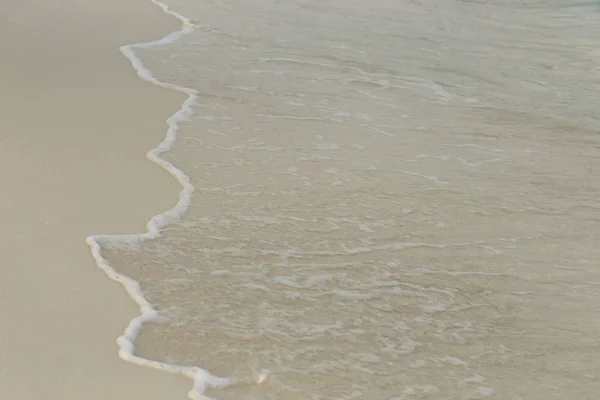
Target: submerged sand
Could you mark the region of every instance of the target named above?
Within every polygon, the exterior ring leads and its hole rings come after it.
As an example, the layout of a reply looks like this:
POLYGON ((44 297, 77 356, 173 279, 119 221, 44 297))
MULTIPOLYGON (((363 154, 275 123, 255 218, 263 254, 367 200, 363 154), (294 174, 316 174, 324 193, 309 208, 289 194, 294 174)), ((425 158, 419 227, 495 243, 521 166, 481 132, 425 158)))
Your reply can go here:
POLYGON ((0 5, 0 128, 0 270, 2 274, 0 294, 0 398, 95 399, 148 399, 183 398, 191 383, 185 378, 129 364, 118 358, 115 341, 129 321, 139 313, 137 307, 120 285, 109 280, 95 265, 85 240, 88 235, 141 232, 150 217, 172 206, 180 188, 172 177, 144 157, 145 152, 160 142, 167 128, 165 119, 176 111, 185 97, 142 81, 119 51, 121 45, 156 39, 179 28, 179 24, 147 0, 77 2, 73 1, 19 0, 0 5))

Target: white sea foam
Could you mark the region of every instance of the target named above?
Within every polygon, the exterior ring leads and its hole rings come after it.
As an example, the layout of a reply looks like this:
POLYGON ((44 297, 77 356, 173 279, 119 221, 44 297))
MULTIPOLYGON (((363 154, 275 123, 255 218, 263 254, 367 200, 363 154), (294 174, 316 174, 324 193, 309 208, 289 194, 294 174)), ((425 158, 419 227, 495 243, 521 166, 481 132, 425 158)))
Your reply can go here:
MULTIPOLYGON (((405 399, 435 397, 486 398, 507 385, 521 397, 544 397, 545 382, 532 390, 514 374, 540 380, 533 369, 506 370, 531 353, 531 335, 517 335, 530 329, 545 331, 533 344, 541 349, 567 338, 571 347, 535 358, 544 365, 564 356, 570 363, 595 362, 586 355, 592 316, 577 304, 588 304, 600 279, 591 275, 595 258, 590 221, 594 211, 589 191, 598 188, 586 177, 597 155, 579 121, 584 111, 596 116, 586 100, 593 98, 569 84, 587 66, 554 69, 567 58, 544 50, 552 38, 533 30, 527 47, 544 51, 531 58, 536 71, 522 64, 523 47, 499 24, 482 24, 480 8, 456 32, 449 9, 432 10, 428 1, 399 9, 392 1, 375 8, 340 0, 328 2, 325 20, 319 2, 266 2, 266 14, 243 1, 209 4, 180 0, 182 13, 198 20, 198 27, 181 17, 183 29, 159 41, 121 49, 144 80, 188 94, 188 100, 170 121, 167 139, 147 156, 171 172, 184 186, 177 207, 149 222, 146 234, 96 237, 89 242, 98 263, 112 278, 121 282, 138 302, 142 313, 118 340, 122 359, 187 376, 195 381, 189 397, 202 400, 205 387, 240 385, 242 390, 223 390, 222 399, 270 397, 315 399, 324 397, 405 399), (138 283, 118 274, 108 264, 113 250, 143 259, 144 266, 157 271, 138 283), (182 87, 159 83, 134 55, 159 50, 163 55, 159 68, 182 87), (156 335, 167 338, 157 350, 168 364, 137 358, 132 351, 156 335), (226 377, 246 376, 244 371, 271 368, 274 372, 269 385, 246 388, 265 379, 265 374, 250 380, 221 379, 194 365, 208 366, 226 377), (584 97, 576 102, 553 101, 552 93, 566 85, 584 97), (177 133, 177 163, 191 178, 161 160, 177 133), (492 43, 491 51, 473 61, 474 45, 490 44, 489 38, 504 38, 492 43), (531 77, 550 81, 547 89, 527 92, 531 77), (426 41, 444 60, 415 50, 426 41), (494 72, 496 50, 503 54, 502 77, 494 72), (476 94, 496 108, 468 105, 476 94), (147 321, 163 322, 146 340, 147 321), (348 43, 346 51, 331 50, 330 43, 348 43), (372 386, 373 377, 384 379, 389 385, 372 386), (546 313, 543 304, 556 304, 554 313, 546 313), (565 336, 565 317, 574 335, 565 336), (553 158, 524 149, 546 150, 553 158), (565 219, 564 206, 576 205, 565 219), (182 342, 185 337, 207 338, 182 342), (554 301, 558 292, 566 301, 554 301)), ((573 380, 567 368, 552 375, 557 390, 567 397, 573 380)), ((588 45, 573 52, 573 60, 585 61, 588 45)), ((576 383, 583 393, 592 382, 584 376, 576 383)), ((524 27, 538 19, 518 20, 524 27)), ((476 7, 493 7, 485 1, 476 7)))
POLYGON ((156 0, 150 0, 167 14, 181 21, 182 28, 156 41, 121 46, 120 51, 131 63, 140 78, 161 87, 185 93, 188 97, 179 110, 167 120, 168 128, 165 138, 158 146, 147 153, 147 158, 163 168, 176 178, 183 188, 179 194, 179 200, 173 208, 151 218, 146 226, 148 232, 128 235, 96 235, 88 237, 86 241, 98 266, 112 279, 121 283, 140 308, 141 315, 131 321, 121 337, 117 339, 119 357, 128 362, 186 376, 194 381, 192 390, 188 394, 191 399, 198 400, 210 399, 204 395, 206 387, 223 387, 243 383, 261 383, 267 378, 264 372, 252 379, 241 381, 218 377, 199 367, 169 364, 142 358, 134 355, 134 343, 143 324, 158 318, 158 313, 144 297, 138 282, 117 272, 101 254, 101 242, 120 242, 127 246, 134 245, 146 240, 160 236, 162 228, 179 220, 188 208, 195 189, 191 183, 189 177, 170 163, 159 156, 170 150, 175 143, 179 123, 188 119, 192 114, 192 107, 198 96, 196 90, 159 81, 142 63, 135 53, 135 49, 150 48, 175 42, 182 36, 194 31, 196 27, 189 19, 173 11, 165 4, 156 0))

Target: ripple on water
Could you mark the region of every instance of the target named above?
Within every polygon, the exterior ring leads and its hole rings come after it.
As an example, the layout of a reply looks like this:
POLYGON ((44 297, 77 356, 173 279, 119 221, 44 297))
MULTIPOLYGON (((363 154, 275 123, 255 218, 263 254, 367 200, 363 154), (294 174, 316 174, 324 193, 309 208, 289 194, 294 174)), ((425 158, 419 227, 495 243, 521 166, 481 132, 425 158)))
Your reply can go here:
POLYGON ((189 120, 181 123, 176 144, 164 158, 185 172, 196 189, 187 213, 155 240, 135 243, 106 239, 101 252, 117 270, 139 281, 146 298, 158 310, 158 318, 145 324, 137 342, 136 354, 166 363, 200 366, 220 376, 240 378, 238 385, 206 392, 219 399, 371 399, 594 398, 598 390, 597 311, 588 305, 598 301, 597 195, 600 189, 592 174, 598 162, 596 97, 599 87, 591 60, 596 54, 589 37, 600 17, 549 1, 496 3, 490 2, 408 1, 253 2, 168 0, 169 5, 193 19, 198 27, 174 44, 138 50, 140 58, 158 78, 199 92, 189 120), (259 386, 245 381, 265 370, 270 372, 259 386))

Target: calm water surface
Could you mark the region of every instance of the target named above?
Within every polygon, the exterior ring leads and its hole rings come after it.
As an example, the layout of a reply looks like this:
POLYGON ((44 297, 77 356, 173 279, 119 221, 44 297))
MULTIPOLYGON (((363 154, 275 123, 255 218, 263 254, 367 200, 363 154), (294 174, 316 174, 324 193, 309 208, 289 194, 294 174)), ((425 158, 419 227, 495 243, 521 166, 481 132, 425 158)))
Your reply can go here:
POLYGON ((182 126, 176 146, 166 157, 189 176, 196 189, 189 212, 159 238, 131 248, 105 243, 104 254, 116 269, 140 281, 146 296, 160 310, 161 319, 145 326, 137 343, 139 355, 171 363, 201 366, 218 375, 243 379, 263 370, 271 371, 265 383, 210 390, 207 394, 220 400, 296 399, 309 400, 516 399, 531 400, 597 399, 600 392, 600 19, 599 2, 539 1, 363 0, 229 0, 167 0, 168 5, 200 26, 176 43, 137 52, 145 64, 161 80, 197 90, 200 96, 191 119, 182 126))

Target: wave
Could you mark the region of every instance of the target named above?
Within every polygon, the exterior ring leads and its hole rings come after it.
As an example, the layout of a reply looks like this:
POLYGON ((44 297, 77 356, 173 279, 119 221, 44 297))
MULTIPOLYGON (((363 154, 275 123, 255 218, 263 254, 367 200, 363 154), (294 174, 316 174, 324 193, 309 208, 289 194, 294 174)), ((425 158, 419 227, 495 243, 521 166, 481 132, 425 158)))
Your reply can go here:
POLYGON ((206 387, 225 387, 241 383, 254 384, 263 382, 267 377, 264 373, 244 381, 218 377, 199 367, 163 363, 134 355, 134 343, 143 324, 157 318, 157 311, 145 298, 138 282, 125 275, 118 273, 101 254, 101 242, 106 241, 132 244, 159 237, 162 228, 178 221, 188 208, 195 189, 187 174, 159 156, 170 150, 175 143, 180 122, 188 120, 192 113, 192 106, 198 97, 198 92, 192 89, 160 81, 145 67, 135 53, 135 49, 150 48, 175 42, 182 36, 190 33, 197 28, 189 19, 173 11, 165 4, 156 0, 150 0, 165 13, 181 21, 181 29, 155 41, 126 45, 120 48, 121 53, 128 59, 140 78, 158 86, 184 93, 188 96, 178 111, 167 120, 168 129, 164 140, 146 154, 147 158, 169 172, 182 186, 178 201, 174 207, 150 219, 146 225, 147 232, 125 235, 94 235, 86 238, 86 243, 90 246, 92 255, 98 266, 112 279, 122 284, 128 293, 139 306, 141 315, 132 320, 117 341, 119 347, 118 354, 121 359, 139 365, 186 376, 193 380, 193 387, 188 394, 189 398, 195 400, 203 400, 208 399, 204 394, 206 387))

